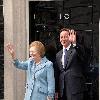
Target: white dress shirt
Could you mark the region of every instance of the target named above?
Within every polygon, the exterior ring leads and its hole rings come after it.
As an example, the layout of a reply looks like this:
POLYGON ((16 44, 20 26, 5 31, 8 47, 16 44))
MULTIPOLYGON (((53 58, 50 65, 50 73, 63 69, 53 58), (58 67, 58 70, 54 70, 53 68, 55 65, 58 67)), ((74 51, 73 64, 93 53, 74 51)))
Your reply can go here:
MULTIPOLYGON (((64 59, 65 51, 65 47, 63 47, 63 51, 62 58, 62 63, 64 69, 64 59)), ((66 48, 67 50, 68 51, 71 45, 71 44, 66 48)))

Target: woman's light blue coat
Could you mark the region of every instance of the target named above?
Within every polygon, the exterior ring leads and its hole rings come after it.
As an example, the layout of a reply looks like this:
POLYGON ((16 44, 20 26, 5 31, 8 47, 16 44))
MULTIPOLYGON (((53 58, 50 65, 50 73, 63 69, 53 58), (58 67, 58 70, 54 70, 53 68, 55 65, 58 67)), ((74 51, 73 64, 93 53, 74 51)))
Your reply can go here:
POLYGON ((47 96, 51 96, 52 98, 54 97, 55 89, 55 83, 54 74, 53 63, 50 61, 45 57, 43 57, 41 61, 37 66, 34 61, 35 60, 32 60, 30 59, 24 62, 20 62, 18 59, 14 60, 14 64, 17 68, 25 70, 27 70, 27 76, 26 91, 24 100, 47 100, 47 96))

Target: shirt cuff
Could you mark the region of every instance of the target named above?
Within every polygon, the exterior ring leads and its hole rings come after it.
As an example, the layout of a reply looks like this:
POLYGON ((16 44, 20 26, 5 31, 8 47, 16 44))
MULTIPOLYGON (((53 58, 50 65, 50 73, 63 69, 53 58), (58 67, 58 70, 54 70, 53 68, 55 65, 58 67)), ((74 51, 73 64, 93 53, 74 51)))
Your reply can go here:
POLYGON ((75 45, 77 44, 73 44, 73 47, 77 46, 75 45))

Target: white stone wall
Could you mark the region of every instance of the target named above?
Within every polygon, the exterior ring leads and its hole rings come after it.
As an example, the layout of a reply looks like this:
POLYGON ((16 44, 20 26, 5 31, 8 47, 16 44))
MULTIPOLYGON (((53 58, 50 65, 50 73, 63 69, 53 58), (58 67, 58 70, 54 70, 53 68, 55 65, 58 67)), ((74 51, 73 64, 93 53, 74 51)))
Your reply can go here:
MULTIPOLYGON (((12 42, 10 43, 14 44, 15 50, 17 57, 18 58, 21 60, 25 60, 28 56, 28 46, 29 42, 27 41, 29 41, 28 36, 29 38, 28 34, 29 35, 26 30, 26 1, 24 0, 4 0, 4 44, 5 46, 8 42, 12 42)), ((17 69, 13 66, 11 57, 7 51, 5 47, 4 54, 4 100, 23 100, 25 91, 25 71, 24 71, 17 69)))

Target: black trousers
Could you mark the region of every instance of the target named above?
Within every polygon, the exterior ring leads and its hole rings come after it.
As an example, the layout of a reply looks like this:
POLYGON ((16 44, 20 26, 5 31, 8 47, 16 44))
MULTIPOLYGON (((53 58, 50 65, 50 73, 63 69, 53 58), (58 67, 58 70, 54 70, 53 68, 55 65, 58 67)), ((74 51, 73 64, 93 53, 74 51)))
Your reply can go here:
POLYGON ((65 87, 63 91, 63 97, 62 95, 61 100, 67 100, 66 89, 65 87))
POLYGON ((65 85, 65 81, 64 83, 63 96, 58 99, 61 100, 83 100, 83 92, 74 94, 73 95, 70 89, 67 89, 69 88, 65 85))
POLYGON ((64 81, 64 87, 63 92, 63 96, 58 99, 61 100, 67 100, 67 95, 65 94, 67 94, 66 90, 66 86, 64 81))
POLYGON ((63 96, 58 99, 59 100, 83 100, 83 93, 73 94, 69 96, 67 96, 64 92, 63 96))

